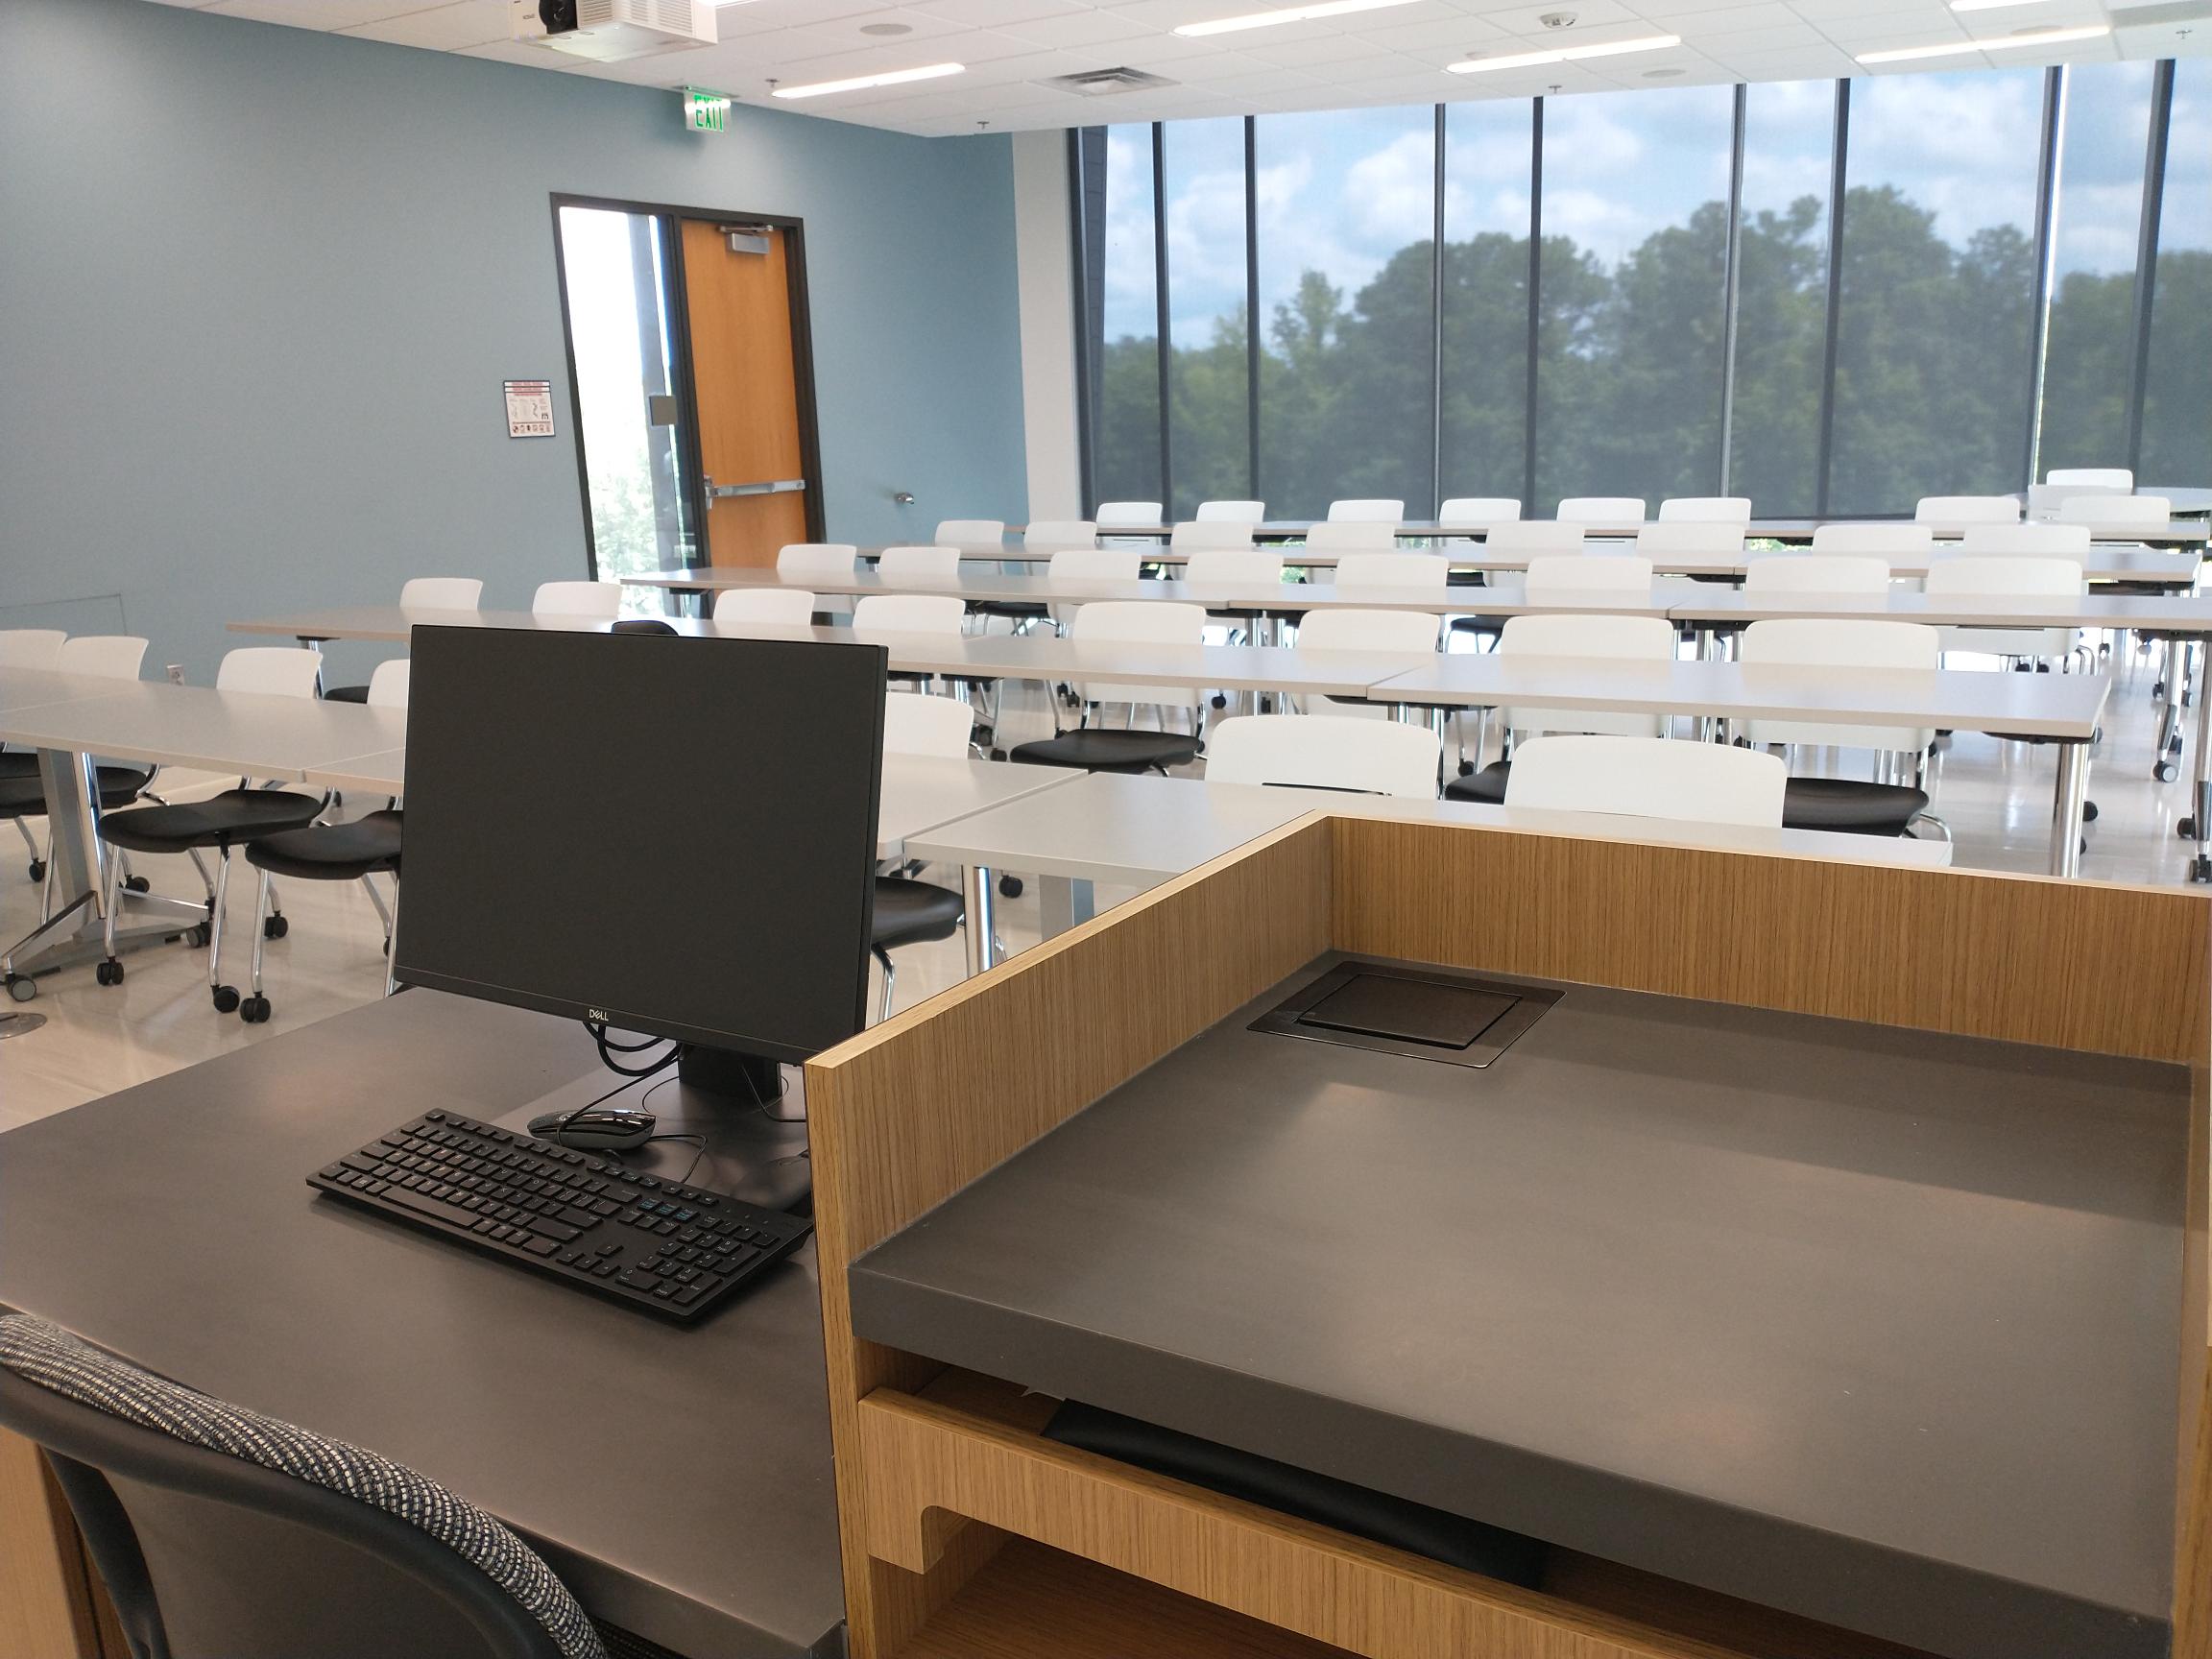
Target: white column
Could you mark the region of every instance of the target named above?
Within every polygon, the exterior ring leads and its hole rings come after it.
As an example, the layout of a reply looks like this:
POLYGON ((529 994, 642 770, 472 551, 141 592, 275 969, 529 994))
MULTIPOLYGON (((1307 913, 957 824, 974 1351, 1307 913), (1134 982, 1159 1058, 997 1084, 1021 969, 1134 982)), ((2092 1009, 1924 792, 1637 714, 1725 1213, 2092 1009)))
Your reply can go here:
POLYGON ((1012 135, 1021 340, 1029 519, 1077 519, 1084 516, 1078 458, 1074 283, 1067 132, 1061 131, 1017 132, 1012 135))

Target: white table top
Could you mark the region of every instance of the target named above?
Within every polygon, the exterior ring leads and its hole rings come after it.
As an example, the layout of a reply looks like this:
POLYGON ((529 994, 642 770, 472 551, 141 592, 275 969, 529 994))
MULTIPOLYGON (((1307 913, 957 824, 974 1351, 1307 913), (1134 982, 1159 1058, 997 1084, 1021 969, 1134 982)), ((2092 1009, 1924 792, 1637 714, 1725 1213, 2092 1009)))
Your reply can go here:
POLYGON ((1675 602, 1669 613, 1677 620, 1728 625, 1773 618, 1828 618, 1895 620, 1951 626, 2008 628, 2060 626, 2212 634, 2212 596, 2088 594, 2069 597, 2010 597, 1987 595, 1935 596, 1893 589, 1883 595, 1797 593, 1753 594, 1717 587, 1675 602))
POLYGON ((1539 812, 1471 803, 1354 796, 1325 790, 1266 788, 1175 778, 1091 773, 1070 786, 974 814, 907 840, 906 856, 1119 885, 1148 886, 1208 861, 1312 810, 1471 825, 1608 839, 1940 867, 1949 862, 1949 848, 1941 843, 1792 830, 1696 824, 1594 813, 1539 812))
POLYGON ((56 705, 128 694, 137 682, 103 677, 0 665, 0 717, 56 705))
POLYGON ((1984 731, 2081 740, 2091 736, 2109 687, 2104 675, 1825 668, 1796 665, 1459 654, 1437 657, 1425 667, 1376 686, 1378 698, 1471 707, 1521 706, 1581 710, 1632 710, 1830 724, 1984 731))
POLYGON ((308 769, 395 748, 404 741, 404 710, 302 698, 132 681, 111 694, 0 713, 0 740, 140 762, 176 765, 287 781, 303 781, 308 769))

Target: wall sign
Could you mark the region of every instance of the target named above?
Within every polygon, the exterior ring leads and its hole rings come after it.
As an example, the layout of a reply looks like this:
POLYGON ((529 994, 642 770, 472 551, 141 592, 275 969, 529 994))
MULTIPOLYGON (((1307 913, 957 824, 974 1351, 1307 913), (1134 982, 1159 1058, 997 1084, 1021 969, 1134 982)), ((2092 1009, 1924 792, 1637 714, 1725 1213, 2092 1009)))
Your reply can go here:
POLYGON ((706 132, 725 132, 732 100, 731 95, 686 84, 681 91, 683 124, 687 131, 706 132))
POLYGON ((503 383, 510 439, 554 436, 551 382, 544 380, 508 380, 503 383))

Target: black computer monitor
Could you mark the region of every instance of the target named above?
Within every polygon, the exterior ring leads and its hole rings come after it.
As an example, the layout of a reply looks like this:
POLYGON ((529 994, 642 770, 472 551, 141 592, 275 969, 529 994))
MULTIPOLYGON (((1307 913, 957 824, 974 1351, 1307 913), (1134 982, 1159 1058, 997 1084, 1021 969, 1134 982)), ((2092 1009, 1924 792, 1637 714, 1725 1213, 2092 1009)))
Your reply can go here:
POLYGON ((700 1056, 732 1051, 772 1080, 775 1061, 798 1062, 860 1031, 865 1022, 886 659, 880 646, 421 626, 414 630, 406 770, 406 842, 394 973, 398 980, 679 1041, 700 1056))

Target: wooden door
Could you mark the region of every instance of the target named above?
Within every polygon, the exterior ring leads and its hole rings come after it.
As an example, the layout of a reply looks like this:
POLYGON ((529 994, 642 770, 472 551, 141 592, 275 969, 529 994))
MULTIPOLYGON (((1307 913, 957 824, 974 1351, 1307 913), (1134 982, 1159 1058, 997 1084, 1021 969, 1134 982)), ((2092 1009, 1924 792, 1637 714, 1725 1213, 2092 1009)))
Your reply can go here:
POLYGON ((733 252, 730 239, 712 221, 683 221, 683 255, 699 454, 709 502, 705 529, 708 563, 715 566, 772 565, 781 545, 808 541, 808 500, 820 482, 806 474, 798 391, 798 364, 790 299, 788 233, 779 227, 761 231, 767 252, 733 252))

